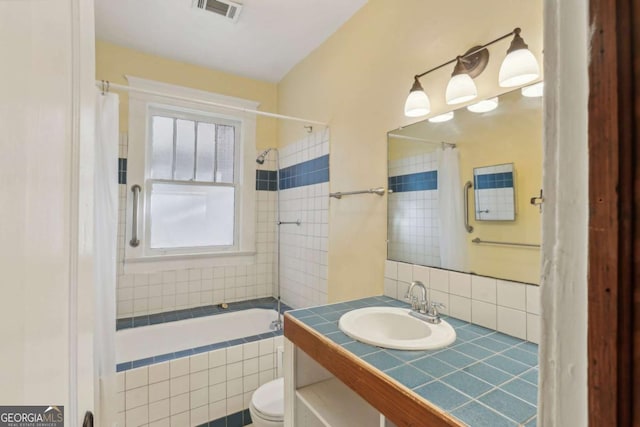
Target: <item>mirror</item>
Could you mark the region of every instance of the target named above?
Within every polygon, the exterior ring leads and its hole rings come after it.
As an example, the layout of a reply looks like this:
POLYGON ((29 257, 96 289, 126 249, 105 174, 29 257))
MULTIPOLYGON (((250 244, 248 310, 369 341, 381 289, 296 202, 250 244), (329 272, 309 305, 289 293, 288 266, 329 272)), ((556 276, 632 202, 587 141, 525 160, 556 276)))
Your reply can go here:
POLYGON ((475 208, 475 219, 479 221, 511 221, 515 220, 515 199, 514 172, 513 163, 508 164, 474 168, 473 180, 475 208))
POLYGON ((539 284, 541 227, 541 216, 538 208, 530 204, 530 198, 538 196, 542 187, 542 98, 527 98, 518 89, 498 96, 498 108, 488 112, 474 113, 464 107, 454 111, 452 120, 440 122, 428 119, 388 132, 388 259, 403 262, 443 268, 527 283, 539 284), (466 181, 473 190, 473 197, 467 197, 465 186, 466 181), (464 217, 464 199, 468 199, 467 226, 464 217))

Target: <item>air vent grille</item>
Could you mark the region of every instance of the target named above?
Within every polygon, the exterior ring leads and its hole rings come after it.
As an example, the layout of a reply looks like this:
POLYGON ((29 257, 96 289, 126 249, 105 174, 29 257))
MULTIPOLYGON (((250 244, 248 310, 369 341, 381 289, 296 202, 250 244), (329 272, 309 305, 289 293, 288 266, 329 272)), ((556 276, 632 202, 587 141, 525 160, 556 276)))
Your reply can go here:
POLYGON ((235 22, 236 22, 239 16, 242 7, 243 6, 239 4, 231 1, 225 0, 194 0, 194 7, 206 11, 225 17, 235 22))

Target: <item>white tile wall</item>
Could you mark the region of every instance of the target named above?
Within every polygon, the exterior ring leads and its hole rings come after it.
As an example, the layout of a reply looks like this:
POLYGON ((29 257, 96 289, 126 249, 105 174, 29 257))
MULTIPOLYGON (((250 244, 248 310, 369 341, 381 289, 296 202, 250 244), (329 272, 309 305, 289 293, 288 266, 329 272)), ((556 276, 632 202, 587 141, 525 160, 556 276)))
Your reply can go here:
MULTIPOLYGON (((323 304, 327 303, 328 252, 328 228, 329 182, 282 190, 280 195, 281 217, 282 222, 301 220, 301 226, 287 224, 281 226, 281 257, 280 262, 281 294, 282 300, 292 307, 298 308, 323 304)), ((303 139, 280 150, 280 166, 283 168, 329 154, 329 130, 311 133, 303 139)))
MULTIPOLYGON (((388 255, 390 259, 400 259, 415 264, 440 266, 438 201, 437 190, 401 192, 389 194, 388 202, 389 206, 388 229, 389 238, 388 255)), ((389 176, 397 176, 428 171, 437 170, 437 152, 389 161, 389 176)))
MULTIPOLYGON (((257 222, 256 233, 256 254, 254 263, 246 265, 233 265, 177 270, 169 270, 146 274, 124 274, 124 254, 126 218, 125 211, 129 185, 119 185, 119 213, 117 270, 118 274, 117 287, 117 318, 150 314, 225 302, 231 302, 264 297, 273 295, 275 267, 275 214, 276 194, 272 191, 256 191, 257 222)), ((126 158, 128 147, 126 134, 120 134, 119 157, 126 158)), ((275 170, 275 161, 270 156, 260 168, 271 170, 275 170)))
POLYGON ((160 363, 117 373, 118 424, 122 427, 153 426, 196 426, 248 408, 252 393, 261 385, 277 377, 277 349, 284 344, 281 336, 160 363))
POLYGON ((387 260, 385 266, 384 294, 402 301, 411 281, 420 280, 428 287, 430 300, 440 302, 448 306, 441 311, 445 314, 533 342, 539 343, 540 301, 539 286, 475 275, 387 260))

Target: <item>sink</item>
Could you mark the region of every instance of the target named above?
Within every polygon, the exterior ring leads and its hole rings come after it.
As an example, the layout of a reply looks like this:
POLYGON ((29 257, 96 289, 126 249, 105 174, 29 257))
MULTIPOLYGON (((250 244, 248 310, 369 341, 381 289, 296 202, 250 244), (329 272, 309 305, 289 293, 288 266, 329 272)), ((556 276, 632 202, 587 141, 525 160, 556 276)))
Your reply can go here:
POLYGON ((391 307, 367 307, 350 311, 341 316, 339 320, 339 329, 353 339, 368 344, 385 348, 404 350, 432 350, 442 348, 454 342, 456 338, 456 333, 452 326, 443 320, 438 324, 431 324, 409 315, 410 309, 391 307))

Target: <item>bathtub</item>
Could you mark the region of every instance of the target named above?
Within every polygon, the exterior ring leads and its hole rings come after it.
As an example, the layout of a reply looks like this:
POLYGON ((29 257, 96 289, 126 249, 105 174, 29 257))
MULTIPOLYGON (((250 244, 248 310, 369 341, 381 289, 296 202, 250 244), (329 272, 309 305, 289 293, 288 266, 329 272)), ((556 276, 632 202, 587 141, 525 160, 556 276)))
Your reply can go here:
POLYGON ((277 319, 277 311, 270 309, 253 308, 245 310, 201 317, 121 330, 116 332, 116 359, 117 363, 140 360, 182 351, 201 348, 209 345, 221 343, 272 332, 271 322, 277 319))

